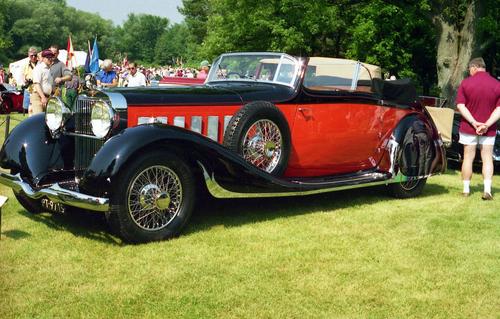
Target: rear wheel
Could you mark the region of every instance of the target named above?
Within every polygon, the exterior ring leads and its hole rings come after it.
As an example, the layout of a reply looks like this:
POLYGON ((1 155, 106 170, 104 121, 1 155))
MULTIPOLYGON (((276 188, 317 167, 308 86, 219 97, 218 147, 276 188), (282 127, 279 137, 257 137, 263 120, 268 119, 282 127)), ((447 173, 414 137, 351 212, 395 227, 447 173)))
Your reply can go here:
POLYGON ((178 235, 191 216, 193 210, 196 190, 195 180, 191 169, 185 162, 175 155, 165 152, 152 152, 128 165, 128 169, 119 174, 110 199, 111 205, 110 211, 105 215, 111 227, 123 240, 133 243, 141 243, 168 239, 178 235))
POLYGON ((415 197, 421 194, 424 187, 427 179, 423 178, 424 179, 414 179, 407 181, 403 182, 395 183, 388 185, 388 190, 391 195, 397 198, 410 198, 415 197))

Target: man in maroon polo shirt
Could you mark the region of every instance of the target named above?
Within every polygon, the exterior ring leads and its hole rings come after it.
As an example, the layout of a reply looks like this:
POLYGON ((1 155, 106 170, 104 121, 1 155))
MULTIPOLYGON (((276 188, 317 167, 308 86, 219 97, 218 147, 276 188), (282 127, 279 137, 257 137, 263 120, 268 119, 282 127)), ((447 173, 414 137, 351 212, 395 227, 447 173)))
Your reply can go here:
POLYGON ((491 189, 492 179, 494 167, 493 164, 493 148, 495 143, 496 129, 496 123, 500 115, 500 82, 488 74, 485 69, 485 61, 481 58, 474 58, 469 63, 469 72, 471 76, 463 80, 459 87, 456 100, 457 108, 462 116, 459 131, 460 137, 459 142, 464 145, 464 157, 462 165, 463 196, 467 197, 470 193, 470 182, 472 175, 472 166, 478 143, 481 147, 482 170, 484 186, 483 200, 493 200, 491 189))

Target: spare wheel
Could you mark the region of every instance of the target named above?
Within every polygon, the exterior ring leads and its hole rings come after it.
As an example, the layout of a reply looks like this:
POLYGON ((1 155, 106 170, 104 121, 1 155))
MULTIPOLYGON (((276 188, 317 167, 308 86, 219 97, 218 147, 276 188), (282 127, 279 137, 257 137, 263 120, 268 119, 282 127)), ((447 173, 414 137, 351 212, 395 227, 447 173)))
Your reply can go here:
POLYGON ((257 101, 248 104, 241 108, 232 118, 228 124, 224 137, 223 145, 242 156, 247 161, 257 167, 273 175, 277 176, 282 175, 287 166, 290 152, 290 130, 287 122, 281 111, 270 102, 257 101))

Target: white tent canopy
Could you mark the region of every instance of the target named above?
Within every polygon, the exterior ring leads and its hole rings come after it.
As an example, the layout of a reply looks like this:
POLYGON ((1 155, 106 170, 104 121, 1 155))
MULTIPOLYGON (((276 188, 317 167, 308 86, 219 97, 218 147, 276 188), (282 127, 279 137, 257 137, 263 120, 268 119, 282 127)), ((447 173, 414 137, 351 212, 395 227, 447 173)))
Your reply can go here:
MULTIPOLYGON (((24 84, 23 79, 23 72, 24 68, 28 63, 28 57, 14 62, 9 64, 9 71, 13 76, 17 84, 24 84)), ((74 55, 76 60, 77 66, 81 66, 85 65, 87 54, 85 51, 74 51, 74 55)), ((58 60, 65 62, 67 57, 67 51, 62 48, 59 52, 58 60)))

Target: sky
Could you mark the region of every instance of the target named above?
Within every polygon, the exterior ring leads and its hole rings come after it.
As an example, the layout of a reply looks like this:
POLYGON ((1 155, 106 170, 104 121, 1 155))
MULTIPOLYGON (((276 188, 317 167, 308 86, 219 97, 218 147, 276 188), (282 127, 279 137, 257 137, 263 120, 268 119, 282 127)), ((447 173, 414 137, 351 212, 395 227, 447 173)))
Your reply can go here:
POLYGON ((133 13, 137 14, 144 13, 168 18, 171 24, 183 21, 183 16, 178 12, 177 7, 182 5, 182 0, 66 0, 67 6, 73 7, 80 10, 99 14, 102 18, 112 20, 115 25, 122 25, 129 13, 133 13))

